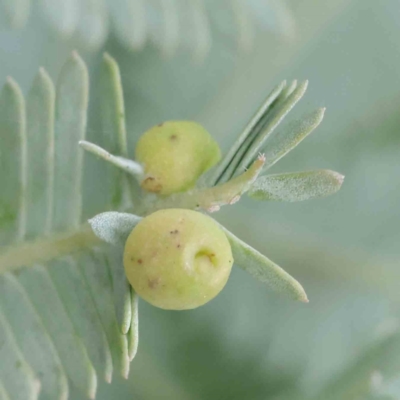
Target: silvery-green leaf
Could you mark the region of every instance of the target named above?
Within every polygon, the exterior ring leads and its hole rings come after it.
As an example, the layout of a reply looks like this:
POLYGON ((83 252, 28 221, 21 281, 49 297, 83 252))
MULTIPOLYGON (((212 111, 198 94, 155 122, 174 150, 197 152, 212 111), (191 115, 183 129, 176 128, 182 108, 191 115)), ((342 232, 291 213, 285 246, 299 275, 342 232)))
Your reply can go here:
POLYGON ((277 130, 272 134, 266 143, 262 148, 261 151, 265 156, 266 160, 264 168, 265 170, 271 167, 300 143, 304 139, 319 126, 323 119, 325 111, 325 108, 320 108, 298 120, 290 122, 288 125, 277 130))
POLYGON ((234 263, 249 273, 255 278, 265 284, 273 290, 289 298, 304 302, 308 302, 307 296, 301 284, 297 281, 280 267, 256 250, 238 238, 225 228, 223 228, 231 245, 234 263))
POLYGON ((0 312, 0 381, 3 387, 3 391, 11 400, 34 400, 38 399, 40 384, 30 367, 26 362, 14 340, 7 321, 4 319, 2 314, 0 312))
POLYGON ((107 337, 111 351, 114 368, 120 371, 121 375, 127 378, 129 371, 128 343, 126 335, 122 334, 118 324, 115 308, 113 304, 113 291, 109 267, 106 260, 106 255, 100 251, 90 252, 85 251, 77 255, 77 261, 82 274, 86 281, 100 317, 104 331, 107 337))
POLYGON ((31 1, 29 0, 0 0, 0 13, 4 13, 7 21, 9 25, 13 28, 20 28, 24 26, 29 16, 30 11, 31 1))
POLYGON ((27 184, 26 202, 27 212, 25 235, 27 239, 33 239, 49 232, 51 225, 52 210, 53 188, 54 158, 54 123, 55 91, 53 83, 47 73, 44 69, 40 69, 34 81, 29 93, 27 100, 27 184))
POLYGON ((246 139, 253 134, 257 127, 267 114, 271 106, 281 93, 287 84, 285 80, 274 88, 251 119, 243 131, 236 140, 230 149, 213 171, 208 183, 211 187, 217 184, 217 183, 226 181, 229 174, 227 170, 234 160, 236 155, 241 151, 246 139))
POLYGON ((105 0, 80 0, 80 4, 79 19, 76 30, 77 35, 88 48, 93 49, 98 49, 104 42, 108 34, 108 15, 105 0))
POLYGON ((102 240, 110 244, 123 247, 128 237, 132 230, 141 219, 142 218, 132 214, 115 212, 106 212, 96 216, 89 221, 94 233, 102 240))
POLYGON ((9 77, 0 94, 0 162, 1 170, 8 172, 0 174, 0 186, 8 190, 0 190, 0 235, 1 245, 6 245, 22 238, 25 225, 25 202, 26 180, 26 143, 25 120, 25 104, 23 96, 17 83, 9 77))
POLYGON ((78 142, 84 138, 86 129, 89 84, 86 66, 77 53, 73 53, 61 72, 57 86, 55 134, 55 159, 53 212, 52 225, 55 231, 60 231, 77 229, 81 221, 82 199, 82 187, 83 151, 77 146, 78 142))
POLYGON ((237 38, 238 48, 245 51, 250 51, 252 47, 254 41, 255 33, 255 27, 254 22, 252 19, 252 15, 250 11, 250 7, 246 3, 241 0, 233 0, 232 5, 238 33, 237 38))
POLYGON ((223 180, 228 180, 235 176, 239 175, 248 168, 243 166, 245 158, 250 160, 249 153, 254 146, 254 143, 261 140, 270 134, 272 127, 272 131, 283 119, 282 114, 289 112, 293 103, 293 98, 292 93, 297 89, 297 81, 293 81, 288 85, 284 85, 277 96, 261 117, 250 131, 245 140, 233 158, 229 166, 224 173, 223 180))
POLYGON ((81 147, 99 156, 95 158, 91 155, 85 156, 83 195, 83 213, 85 218, 90 218, 104 210, 124 208, 132 204, 128 194, 133 192, 133 180, 113 165, 119 166, 128 173, 142 171, 141 166, 131 160, 124 160, 128 155, 125 119, 125 109, 121 79, 118 65, 113 58, 105 53, 98 78, 100 84, 93 86, 95 102, 91 110, 93 116, 92 123, 88 132, 88 140, 95 141, 96 145, 86 141, 80 143, 81 147), (105 158, 111 163, 104 162, 105 158), (97 179, 100 175, 103 179, 97 179))
MULTIPOLYGON (((212 37, 209 23, 202 0, 195 0, 186 4, 190 9, 191 19, 185 19, 185 21, 189 20, 190 28, 185 31, 193 33, 193 39, 188 41, 187 46, 193 49, 195 61, 199 62, 203 61, 209 52, 212 45, 212 37)), ((183 41, 189 36, 185 34, 182 39, 183 41)), ((185 29, 184 25, 181 29, 185 29)))
POLYGON ((79 18, 79 0, 39 0, 39 4, 41 5, 41 9, 47 20, 53 28, 60 33, 65 36, 69 36, 73 34, 77 26, 79 18))
POLYGON ((120 1, 109 1, 109 7, 111 16, 116 34, 123 44, 134 50, 140 50, 144 45, 147 38, 149 27, 149 23, 146 18, 146 4, 145 0, 122 0, 120 1))
POLYGON ((271 110, 271 115, 266 123, 262 128, 262 130, 253 140, 242 159, 237 165, 235 175, 239 174, 246 168, 247 168, 260 151, 263 146, 274 130, 304 95, 307 89, 308 81, 305 81, 294 88, 293 92, 290 92, 281 104, 277 104, 275 108, 271 110))
POLYGON ((139 326, 138 311, 138 307, 139 297, 131 286, 131 307, 132 311, 131 324, 128 334, 128 349, 129 359, 132 361, 136 355, 138 347, 139 341, 139 326))
POLYGON ((63 366, 69 377, 76 387, 78 388, 90 398, 94 398, 97 387, 97 380, 96 373, 81 339, 72 323, 64 304, 59 295, 55 286, 51 279, 47 270, 41 266, 35 266, 28 269, 19 275, 19 280, 30 299, 35 309, 40 315, 44 325, 48 331, 58 353, 63 366))
POLYGON ((9 321, 11 333, 14 337, 16 343, 36 374, 41 377, 41 392, 49 400, 53 399, 58 400, 66 399, 68 395, 68 382, 64 367, 62 365, 59 355, 49 334, 26 292, 13 274, 3 274, 0 278, 0 309, 3 314, 5 319, 9 321), (29 325, 29 331, 25 328, 29 325))
POLYGON ((107 382, 111 382, 112 372, 113 368, 110 349, 95 306, 89 292, 88 288, 83 279, 79 268, 75 259, 71 257, 56 260, 50 263, 48 270, 49 275, 62 301, 74 327, 77 333, 81 337, 89 356, 97 373, 104 378, 107 382))
POLYGON ((128 333, 131 323, 132 314, 130 286, 126 278, 123 263, 123 249, 119 246, 108 246, 110 247, 107 252, 107 260, 111 275, 115 308, 119 327, 120 327, 122 333, 126 335, 128 333))
MULTIPOLYGON (((120 257, 123 253, 118 249, 119 258, 104 249, 98 249, 95 256, 89 251, 101 243, 93 234, 89 226, 81 225, 80 218, 82 203, 82 151, 76 143, 85 133, 88 92, 88 79, 85 64, 75 53, 64 67, 55 94, 51 79, 44 70, 40 70, 29 93, 27 105, 27 139, 25 139, 25 119, 24 98, 16 83, 9 79, 3 89, 0 99, 0 137, 3 144, 0 148, 2 165, 8 172, 0 178, 8 190, 0 193, 1 211, 8 205, 8 216, 14 212, 14 217, 0 220, 1 245, 6 245, 0 253, 0 269, 2 273, 14 269, 15 275, 6 274, 0 277, 0 311, 4 313, 4 322, 21 355, 26 361, 22 370, 14 370, 13 365, 8 363, 1 366, 0 378, 8 376, 7 382, 0 381, 0 398, 12 400, 19 396, 23 399, 37 398, 39 378, 44 400, 65 400, 70 392, 69 382, 89 397, 94 397, 99 378, 110 382, 114 367, 127 377, 135 335, 129 334, 133 318, 137 322, 137 308, 134 315, 130 289, 124 274, 120 257), (20 382, 19 392, 15 393, 14 382, 20 382), (23 378, 22 371, 28 371, 27 378, 23 378), (57 218, 51 217, 55 209, 57 218), (4 155, 1 148, 8 148, 4 155)), ((119 71, 114 61, 105 60, 109 67, 102 78, 103 89, 101 114, 107 130, 108 143, 121 154, 126 154, 125 124, 119 71)), ((107 201, 101 203, 101 211, 121 204, 121 193, 126 189, 111 179, 112 193, 107 192, 107 201)), ((115 173, 118 169, 107 165, 115 173)))
POLYGON ((341 188, 344 178, 344 176, 336 172, 328 170, 317 170, 315 171, 310 171, 270 175, 259 177, 254 183, 248 193, 249 196, 257 200, 272 200, 293 202, 329 196, 335 193, 341 188))
MULTIPOLYGON (((107 162, 134 176, 142 176, 144 172, 143 167, 138 163, 132 160, 119 156, 115 156, 99 146, 94 144, 87 141, 82 140, 78 143, 83 149, 101 158, 107 162)), ((121 183, 119 183, 119 191, 121 191, 121 183)), ((118 179, 113 181, 118 184, 118 179)))

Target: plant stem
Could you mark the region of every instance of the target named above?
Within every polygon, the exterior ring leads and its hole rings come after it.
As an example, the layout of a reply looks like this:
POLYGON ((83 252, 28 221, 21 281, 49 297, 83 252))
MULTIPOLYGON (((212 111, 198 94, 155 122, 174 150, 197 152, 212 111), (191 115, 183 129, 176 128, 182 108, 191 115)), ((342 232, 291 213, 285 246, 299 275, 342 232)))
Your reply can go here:
POLYGON ((101 244, 101 240, 96 237, 92 231, 88 223, 84 223, 79 230, 71 233, 31 242, 27 242, 7 248, 0 252, 0 274, 18 269, 22 267, 26 267, 37 264, 42 264, 54 258, 73 253, 86 248, 101 244))
POLYGON ((239 200, 241 195, 247 191, 257 178, 261 172, 265 162, 265 157, 261 154, 254 162, 247 171, 235 178, 223 184, 208 188, 202 189, 195 189, 186 193, 179 194, 175 194, 165 198, 157 198, 152 201, 151 198, 145 198, 140 207, 135 209, 135 213, 144 216, 150 213, 161 209, 172 208, 201 209, 211 213, 217 211, 224 205, 233 204, 239 200))

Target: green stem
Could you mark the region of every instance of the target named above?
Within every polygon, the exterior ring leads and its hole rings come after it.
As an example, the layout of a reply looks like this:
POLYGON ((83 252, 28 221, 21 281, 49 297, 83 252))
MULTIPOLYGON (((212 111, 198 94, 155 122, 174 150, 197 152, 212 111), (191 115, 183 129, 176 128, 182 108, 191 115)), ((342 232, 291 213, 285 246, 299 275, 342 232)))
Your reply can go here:
POLYGON ((186 193, 172 195, 165 198, 156 198, 146 197, 139 208, 135 208, 135 213, 144 216, 152 212, 162 209, 170 208, 201 209, 210 212, 215 212, 219 210, 221 206, 235 203, 239 200, 241 195, 247 191, 257 178, 261 172, 265 162, 265 157, 261 154, 246 172, 235 178, 223 184, 214 187, 203 189, 196 189, 186 193))
POLYGON ((0 254, 0 274, 14 270, 23 267, 27 267, 32 265, 45 263, 54 258, 70 254, 86 248, 101 244, 101 240, 96 237, 92 231, 88 223, 84 223, 78 231, 71 233, 31 242, 27 242, 4 249, 0 254))

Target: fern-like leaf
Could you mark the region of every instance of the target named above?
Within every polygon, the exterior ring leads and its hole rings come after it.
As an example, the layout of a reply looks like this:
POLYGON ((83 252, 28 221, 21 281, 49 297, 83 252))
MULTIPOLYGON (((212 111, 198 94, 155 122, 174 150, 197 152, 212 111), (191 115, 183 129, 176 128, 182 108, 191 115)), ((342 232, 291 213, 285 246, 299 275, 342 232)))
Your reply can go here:
POLYGON ((294 24, 286 23, 293 19, 288 8, 275 1, 267 2, 260 8, 258 4, 244 0, 224 1, 222 14, 215 11, 220 7, 215 1, 197 0, 186 2, 175 0, 150 1, 145 0, 40 0, 36 2, 29 0, 0 0, 0 12, 5 14, 8 25, 13 28, 21 28, 26 25, 33 7, 39 8, 49 25, 63 37, 76 37, 88 48, 97 49, 104 43, 109 34, 111 25, 119 41, 132 50, 140 50, 149 42, 154 43, 165 56, 172 56, 181 48, 192 50, 195 59, 202 60, 210 50, 215 32, 223 31, 230 40, 234 41, 240 50, 248 50, 252 48, 256 29, 269 30, 290 36, 294 24), (226 32, 227 25, 234 27, 226 32), (228 17, 230 22, 225 24, 228 17))
MULTIPOLYGON (((95 398, 99 378, 110 382, 115 370, 127 378, 130 364, 136 352, 138 340, 138 300, 125 279, 120 251, 102 246, 94 246, 96 241, 89 241, 81 247, 82 232, 76 236, 81 227, 83 209, 87 209, 83 181, 83 153, 77 142, 85 137, 89 88, 86 66, 75 52, 63 67, 55 89, 51 79, 44 69, 40 69, 27 98, 26 112, 24 97, 16 83, 9 78, 2 91, 0 99, 0 159, 6 174, 1 174, 1 184, 8 188, 0 194, 0 232, 1 237, 0 262, 0 341, 6 345, 0 347, 0 397, 14 399, 37 399, 40 387, 44 399, 68 399, 70 382, 89 398, 95 398)), ((126 143, 123 99, 118 67, 111 57, 105 56, 101 78, 102 101, 99 140, 120 154, 126 154, 126 143)), ((121 207, 126 197, 127 184, 118 170, 98 162, 102 169, 104 194, 96 205, 103 210, 121 207)))

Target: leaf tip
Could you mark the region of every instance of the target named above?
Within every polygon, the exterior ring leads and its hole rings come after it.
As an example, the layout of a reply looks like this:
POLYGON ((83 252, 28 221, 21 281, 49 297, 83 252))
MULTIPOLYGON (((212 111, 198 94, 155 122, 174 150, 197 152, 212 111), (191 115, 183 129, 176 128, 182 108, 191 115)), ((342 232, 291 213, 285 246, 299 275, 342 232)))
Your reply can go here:
POLYGON ((296 300, 306 304, 309 303, 309 300, 307 295, 302 285, 296 280, 297 281, 293 282, 296 290, 295 289, 296 295, 296 300))
POLYGON ((343 183, 345 178, 345 176, 341 174, 340 173, 335 171, 330 170, 328 171, 335 180, 337 184, 337 190, 339 190, 343 183))
POLYGON ((309 300, 306 294, 307 293, 304 293, 305 297, 301 298, 300 301, 307 304, 309 303, 309 300))
POLYGON ((13 77, 9 76, 7 76, 6 79, 6 85, 12 88, 14 88, 18 87, 18 83, 15 81, 13 77))
POLYGON ((114 62, 115 61, 113 57, 107 52, 104 52, 103 55, 103 60, 108 63, 114 62))
POLYGON ((86 65, 84 61, 80 55, 79 54, 77 50, 73 50, 71 53, 70 59, 72 63, 76 64, 80 69, 84 71, 85 75, 87 75, 88 74, 86 65))

